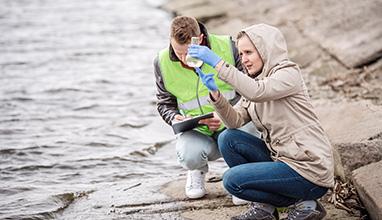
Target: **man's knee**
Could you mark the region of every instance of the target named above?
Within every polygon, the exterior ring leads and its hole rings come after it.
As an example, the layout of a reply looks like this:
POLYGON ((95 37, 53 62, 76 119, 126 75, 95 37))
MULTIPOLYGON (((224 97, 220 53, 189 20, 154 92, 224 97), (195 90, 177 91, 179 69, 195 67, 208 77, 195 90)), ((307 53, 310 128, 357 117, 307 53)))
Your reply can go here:
POLYGON ((207 166, 208 160, 212 160, 216 159, 220 156, 215 142, 212 138, 193 130, 184 133, 178 138, 176 146, 178 161, 183 167, 189 170, 200 169, 207 166))
POLYGON ((178 149, 177 153, 177 157, 178 161, 185 169, 192 170, 198 169, 202 168, 207 165, 208 158, 206 153, 202 151, 195 151, 184 149, 183 150, 179 149, 178 149))

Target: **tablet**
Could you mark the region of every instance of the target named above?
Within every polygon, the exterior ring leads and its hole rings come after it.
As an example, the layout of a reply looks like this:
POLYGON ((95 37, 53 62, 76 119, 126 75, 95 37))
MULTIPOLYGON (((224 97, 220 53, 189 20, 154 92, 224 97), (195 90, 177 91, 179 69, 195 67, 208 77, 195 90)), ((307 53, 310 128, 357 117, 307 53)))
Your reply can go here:
POLYGON ((190 130, 198 126, 203 125, 198 122, 203 119, 212 118, 214 117, 213 112, 209 113, 183 120, 184 121, 174 122, 172 123, 172 127, 175 135, 176 134, 189 130, 190 130))

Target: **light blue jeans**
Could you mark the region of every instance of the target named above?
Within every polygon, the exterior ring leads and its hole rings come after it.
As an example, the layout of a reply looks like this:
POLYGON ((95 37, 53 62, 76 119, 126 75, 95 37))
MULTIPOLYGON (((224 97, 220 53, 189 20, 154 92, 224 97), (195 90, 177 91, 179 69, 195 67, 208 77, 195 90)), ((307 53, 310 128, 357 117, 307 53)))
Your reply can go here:
MULTIPOLYGON (((211 137, 200 133, 191 129, 190 131, 184 132, 177 137, 176 150, 177 155, 177 159, 180 165, 184 168, 188 170, 200 170, 208 173, 208 161, 213 161, 221 157, 217 144, 217 139, 221 132, 217 132, 211 137)), ((240 130, 256 135, 257 135, 257 131, 255 127, 252 123, 249 123, 244 126, 240 128, 240 130)))
POLYGON ((211 137, 194 130, 190 130, 182 133, 177 137, 176 150, 177 155, 177 159, 180 165, 184 168, 188 170, 200 170, 208 173, 208 161, 212 161, 217 159, 221 157, 217 144, 217 138, 220 133, 216 133, 211 137))

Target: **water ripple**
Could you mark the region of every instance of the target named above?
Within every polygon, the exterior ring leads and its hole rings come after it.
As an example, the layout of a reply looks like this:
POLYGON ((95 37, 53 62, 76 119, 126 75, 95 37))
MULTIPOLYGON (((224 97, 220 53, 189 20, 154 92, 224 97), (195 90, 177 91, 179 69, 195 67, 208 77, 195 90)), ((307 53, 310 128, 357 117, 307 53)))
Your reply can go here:
MULTIPOLYGON (((88 216, 92 216, 93 209, 88 209, 75 201, 90 194, 92 189, 102 190, 106 184, 121 184, 131 180, 148 178, 162 173, 164 168, 169 166, 165 161, 152 158, 160 148, 157 142, 161 138, 152 127, 154 118, 158 117, 155 108, 155 83, 152 71, 152 60, 159 50, 167 44, 167 33, 170 16, 141 0, 115 0, 111 1, 95 0, 78 1, 74 0, 40 1, 13 0, 2 2, 0 9, 0 95, 0 219, 52 219, 66 214, 66 219, 74 219, 83 212, 88 216), (81 213, 65 212, 69 206, 79 207, 81 213), (135 152, 145 152, 146 156, 137 156, 135 152)), ((107 220, 110 216, 105 213, 97 217, 107 220)))

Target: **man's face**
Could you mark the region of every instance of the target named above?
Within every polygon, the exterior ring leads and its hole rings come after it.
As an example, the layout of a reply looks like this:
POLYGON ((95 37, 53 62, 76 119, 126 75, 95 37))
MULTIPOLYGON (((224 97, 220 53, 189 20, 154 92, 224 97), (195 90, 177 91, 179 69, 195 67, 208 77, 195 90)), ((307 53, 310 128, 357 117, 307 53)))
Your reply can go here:
MULTIPOLYGON (((170 42, 175 53, 178 58, 183 64, 187 65, 186 62, 186 57, 188 52, 188 48, 191 42, 191 38, 187 43, 183 44, 179 44, 174 38, 171 38, 170 42)), ((203 39, 203 34, 202 34, 198 37, 199 39, 198 45, 199 43, 200 45, 203 39)))
POLYGON ((184 64, 186 64, 186 56, 188 51, 188 47, 190 42, 189 42, 185 44, 179 44, 176 40, 172 38, 171 40, 171 44, 174 51, 179 60, 184 64))
POLYGON ((241 61, 244 66, 249 74, 250 75, 254 76, 256 75, 262 70, 263 66, 263 62, 256 48, 250 39, 246 35, 244 36, 238 40, 238 47, 241 58, 241 61))

